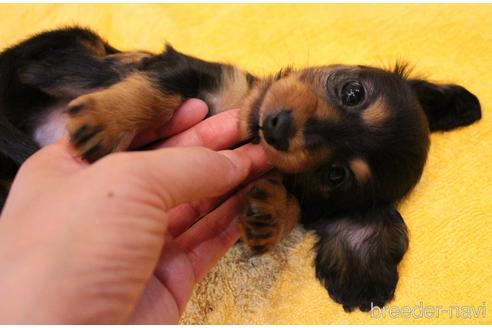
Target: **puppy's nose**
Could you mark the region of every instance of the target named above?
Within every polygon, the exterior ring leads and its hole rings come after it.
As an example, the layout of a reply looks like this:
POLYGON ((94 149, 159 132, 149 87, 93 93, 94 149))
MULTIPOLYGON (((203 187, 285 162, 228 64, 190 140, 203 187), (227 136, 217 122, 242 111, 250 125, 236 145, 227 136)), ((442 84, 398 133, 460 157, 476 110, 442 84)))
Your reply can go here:
POLYGON ((263 121, 262 128, 265 140, 272 146, 277 149, 283 151, 287 151, 289 147, 289 139, 295 134, 292 115, 289 111, 283 110, 273 114, 268 115, 263 121))

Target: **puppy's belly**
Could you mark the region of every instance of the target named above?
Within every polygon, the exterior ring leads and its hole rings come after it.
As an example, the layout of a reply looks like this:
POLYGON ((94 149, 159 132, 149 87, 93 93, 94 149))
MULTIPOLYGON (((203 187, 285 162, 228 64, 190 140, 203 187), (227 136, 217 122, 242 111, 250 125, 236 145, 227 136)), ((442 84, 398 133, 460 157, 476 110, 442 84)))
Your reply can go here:
POLYGON ((64 111, 66 107, 66 104, 65 104, 54 107, 46 112, 50 113, 41 119, 39 124, 35 130, 33 136, 33 138, 38 145, 42 147, 47 145, 53 143, 59 139, 66 133, 64 111))

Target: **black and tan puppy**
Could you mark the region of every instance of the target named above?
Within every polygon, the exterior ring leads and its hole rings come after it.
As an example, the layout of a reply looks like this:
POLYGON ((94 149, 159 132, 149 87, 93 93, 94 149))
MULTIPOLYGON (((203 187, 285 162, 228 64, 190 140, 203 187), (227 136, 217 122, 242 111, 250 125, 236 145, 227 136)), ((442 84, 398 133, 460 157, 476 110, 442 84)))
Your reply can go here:
POLYGON ((185 99, 195 97, 206 100, 212 114, 238 106, 242 109, 240 126, 245 138, 261 144, 275 167, 284 174, 282 178, 265 178, 256 182, 250 193, 243 221, 245 242, 257 253, 268 252, 299 222, 319 235, 316 247, 316 274, 326 287, 331 297, 347 310, 358 308, 368 310, 372 304, 381 306, 392 298, 398 278, 397 267, 408 246, 407 230, 395 205, 419 182, 427 156, 430 131, 447 130, 473 123, 481 117, 480 105, 476 97, 461 86, 449 84, 443 85, 409 78, 401 67, 391 71, 371 67, 335 65, 300 69, 285 69, 274 76, 259 78, 230 65, 207 62, 180 53, 168 46, 164 52, 158 55, 142 52, 120 52, 88 29, 70 28, 40 34, 3 52, 0 57, 0 184, 3 202, 15 173, 24 160, 40 147, 53 141, 67 131, 76 150, 87 160, 94 161, 109 153, 126 149, 139 131, 163 125, 185 99))

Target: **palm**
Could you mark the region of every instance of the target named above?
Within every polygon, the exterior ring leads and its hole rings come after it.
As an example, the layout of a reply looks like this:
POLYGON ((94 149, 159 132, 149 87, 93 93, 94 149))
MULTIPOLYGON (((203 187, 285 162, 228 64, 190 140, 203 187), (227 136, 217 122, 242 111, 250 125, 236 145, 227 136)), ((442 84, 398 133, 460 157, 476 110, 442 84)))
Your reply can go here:
POLYGON ((177 323, 184 308, 186 300, 191 296, 191 291, 195 282, 193 266, 190 259, 184 250, 176 245, 175 240, 172 240, 173 247, 168 248, 160 261, 156 271, 149 281, 132 317, 131 321, 135 323, 177 323))

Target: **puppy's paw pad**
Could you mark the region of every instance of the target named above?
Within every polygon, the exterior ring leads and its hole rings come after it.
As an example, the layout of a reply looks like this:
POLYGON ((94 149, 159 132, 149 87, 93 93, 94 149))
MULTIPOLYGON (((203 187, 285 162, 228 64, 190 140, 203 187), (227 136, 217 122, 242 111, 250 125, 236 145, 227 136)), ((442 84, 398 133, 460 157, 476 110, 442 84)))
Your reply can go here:
POLYGON ((282 186, 266 180, 260 180, 251 188, 248 194, 248 199, 246 209, 242 218, 241 222, 243 229, 243 239, 250 248, 256 254, 263 254, 273 249, 278 242, 282 227, 281 227, 278 216, 275 209, 275 203, 279 193, 285 192, 282 186))
POLYGON ((268 198, 268 193, 263 189, 260 188, 256 186, 253 186, 249 192, 248 195, 250 198, 261 200, 266 200, 267 196, 268 198))
POLYGON ((394 289, 390 288, 385 289, 384 287, 376 292, 374 291, 370 293, 358 295, 358 297, 349 296, 350 297, 346 297, 353 292, 350 290, 333 290, 332 288, 328 288, 329 294, 336 302, 341 303, 345 312, 351 312, 357 309, 363 312, 368 312, 374 307, 378 307, 382 308, 386 304, 392 300, 394 296, 394 289))
POLYGON ((92 163, 102 157, 114 151, 122 150, 127 147, 133 137, 124 131, 124 127, 118 127, 113 121, 109 111, 105 106, 104 101, 90 95, 86 95, 78 98, 71 102, 66 110, 67 118, 66 125, 70 140, 78 155, 92 163))

